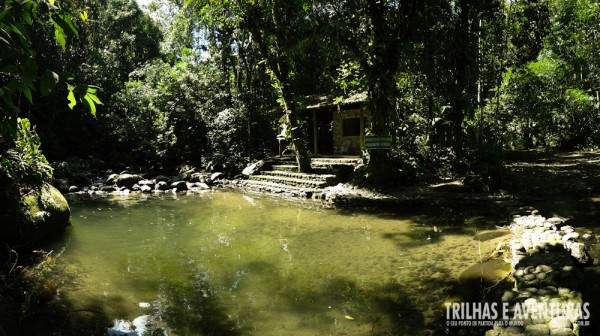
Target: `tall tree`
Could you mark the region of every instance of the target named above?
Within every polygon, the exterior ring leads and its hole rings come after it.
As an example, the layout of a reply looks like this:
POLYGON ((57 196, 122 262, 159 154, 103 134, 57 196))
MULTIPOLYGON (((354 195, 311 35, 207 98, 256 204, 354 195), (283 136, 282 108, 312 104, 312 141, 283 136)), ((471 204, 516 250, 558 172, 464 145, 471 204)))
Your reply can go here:
POLYGON ((258 112, 252 91, 258 88, 265 92, 265 88, 250 83, 265 76, 259 71, 265 69, 269 76, 265 82, 274 91, 275 97, 285 114, 286 132, 296 151, 298 164, 303 171, 310 169, 305 136, 301 131, 301 119, 299 113, 304 95, 321 94, 332 91, 340 58, 339 39, 326 31, 331 27, 327 22, 331 15, 331 4, 326 1, 310 1, 298 0, 282 2, 278 1, 216 1, 198 0, 191 2, 198 7, 199 18, 209 24, 207 38, 215 49, 210 49, 212 59, 231 69, 237 91, 246 105, 250 116, 258 112))
POLYGON ((270 73, 273 84, 279 94, 279 102, 285 113, 285 119, 290 140, 295 150, 297 162, 300 172, 310 171, 310 161, 301 131, 299 113, 296 105, 292 82, 294 78, 293 66, 294 58, 301 47, 303 42, 310 38, 310 33, 316 23, 310 17, 311 3, 299 0, 280 2, 271 0, 251 3, 246 3, 246 7, 242 14, 242 27, 248 30, 252 35, 252 39, 258 46, 265 60, 270 73))
MULTIPOLYGON (((397 93, 395 80, 402 61, 402 55, 409 47, 413 38, 417 23, 414 18, 422 6, 421 1, 408 0, 398 1, 362 0, 348 0, 331 4, 337 20, 334 32, 339 37, 347 52, 348 57, 359 64, 364 74, 369 94, 369 102, 371 117, 371 132, 376 135, 389 135, 392 119, 396 106, 397 93)), ((380 185, 389 178, 389 158, 387 150, 375 149, 369 151, 370 159, 368 165, 369 179, 375 184, 380 185)))

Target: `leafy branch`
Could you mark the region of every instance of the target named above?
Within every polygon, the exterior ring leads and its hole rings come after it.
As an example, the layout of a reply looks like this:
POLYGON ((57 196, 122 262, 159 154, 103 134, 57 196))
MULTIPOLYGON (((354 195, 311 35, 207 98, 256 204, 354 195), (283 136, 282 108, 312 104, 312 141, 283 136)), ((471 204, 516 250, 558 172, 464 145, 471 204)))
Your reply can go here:
MULTIPOLYGON (((79 37, 78 31, 73 21, 73 15, 62 8, 60 4, 52 0, 6 0, 0 8, 0 81, 1 85, 0 90, 0 144, 16 139, 18 126, 17 118, 20 112, 20 105, 21 97, 25 98, 29 104, 33 104, 33 93, 38 91, 44 96, 48 96, 60 80, 60 75, 48 69, 40 69, 35 59, 37 53, 36 48, 32 43, 31 33, 36 27, 51 23, 54 28, 55 39, 62 49, 66 50, 67 36, 79 37)), ((96 105, 101 103, 97 96, 97 88, 86 85, 73 85, 67 82, 69 106, 72 110, 78 100, 84 104, 91 113, 95 115, 96 105)), ((68 78, 67 81, 71 81, 75 78, 68 78)), ((87 13, 81 17, 87 18, 87 13)))

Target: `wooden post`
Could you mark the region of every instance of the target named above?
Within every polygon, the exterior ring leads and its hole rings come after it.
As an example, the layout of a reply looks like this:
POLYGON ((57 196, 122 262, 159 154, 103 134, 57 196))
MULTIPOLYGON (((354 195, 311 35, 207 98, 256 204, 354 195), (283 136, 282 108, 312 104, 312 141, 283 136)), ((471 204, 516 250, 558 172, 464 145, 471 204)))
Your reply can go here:
POLYGON ((314 155, 318 154, 318 143, 317 128, 316 109, 314 109, 312 111, 313 127, 313 131, 314 151, 314 155))

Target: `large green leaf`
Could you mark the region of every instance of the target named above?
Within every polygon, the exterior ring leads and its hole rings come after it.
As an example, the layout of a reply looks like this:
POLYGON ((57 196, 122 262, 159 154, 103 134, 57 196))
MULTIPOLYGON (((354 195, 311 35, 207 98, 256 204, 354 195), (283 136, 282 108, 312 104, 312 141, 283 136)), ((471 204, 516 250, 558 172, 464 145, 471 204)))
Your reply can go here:
POLYGON ((70 16, 66 15, 61 15, 61 16, 66 23, 67 23, 69 27, 71 32, 78 38, 79 36, 77 28, 76 28, 71 19, 70 16))
POLYGON ((26 23, 30 25, 32 25, 34 20, 33 19, 33 10, 32 12, 34 2, 26 2, 23 9, 23 18, 26 23))
POLYGON ((96 104, 100 104, 101 105, 102 103, 96 95, 97 89, 96 87, 89 86, 86 88, 86 92, 84 96, 83 94, 83 101, 92 115, 96 116, 96 104))
POLYGON ((13 73, 17 72, 18 68, 17 66, 13 64, 10 64, 5 66, 1 68, 0 69, 0 73, 13 73))
POLYGON ((47 96, 53 89, 56 84, 57 84, 59 80, 59 76, 55 73, 51 71, 47 70, 46 70, 40 79, 40 86, 41 92, 43 96, 47 96))
POLYGON ((98 104, 102 104, 96 94, 97 90, 96 88, 87 86, 89 87, 87 88, 86 93, 86 97, 89 97, 94 103, 98 104))
POLYGON ((55 24, 55 37, 57 41, 64 51, 66 48, 66 36, 62 28, 59 26, 55 24))
POLYGON ((7 29, 11 31, 18 36, 18 44, 13 38, 13 42, 16 47, 19 47, 25 49, 29 49, 30 43, 29 39, 28 38, 27 29, 20 23, 16 23, 14 24, 9 24, 5 26, 7 29))
POLYGON ((33 102, 32 94, 30 89, 28 88, 30 87, 25 86, 22 91, 23 91, 24 96, 26 97, 30 104, 34 103, 33 102))
POLYGON ((62 28, 63 32, 65 31, 69 31, 73 33, 77 38, 79 36, 78 31, 73 24, 71 19, 67 15, 53 14, 51 18, 55 24, 62 28))
POLYGON ((37 70, 37 64, 32 60, 27 60, 22 66, 22 72, 21 76, 23 84, 28 87, 33 87, 33 83, 35 79, 37 70))
POLYGON ((91 99, 89 95, 85 95, 84 97, 83 95, 83 101, 88 109, 93 116, 96 116, 96 111, 95 102, 91 99))
POLYGON ((0 11, 0 20, 4 20, 5 17, 10 14, 10 13, 9 9, 4 9, 6 10, 0 11))
POLYGON ((73 90, 74 90, 74 87, 70 85, 68 85, 68 88, 69 92, 67 98, 69 102, 70 103, 68 105, 70 109, 73 109, 76 104, 77 104, 73 90))

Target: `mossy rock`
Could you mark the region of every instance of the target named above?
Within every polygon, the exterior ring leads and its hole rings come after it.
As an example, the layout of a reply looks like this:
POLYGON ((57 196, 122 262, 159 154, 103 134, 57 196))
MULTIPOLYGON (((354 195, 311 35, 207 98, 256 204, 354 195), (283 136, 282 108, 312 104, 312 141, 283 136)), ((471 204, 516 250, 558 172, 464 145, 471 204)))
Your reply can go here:
POLYGON ((30 244, 54 233, 62 231, 69 225, 70 209, 66 200, 59 190, 49 184, 45 183, 39 190, 34 190, 23 196, 18 201, 14 200, 4 205, 6 209, 0 217, 0 236, 2 236, 4 241, 12 245, 25 245, 30 244))
POLYGON ((463 271, 460 277, 460 281, 471 281, 469 280, 483 281, 489 283, 494 284, 500 281, 506 277, 512 270, 511 264, 499 259, 493 259, 491 260, 475 264, 463 271))
POLYGON ((494 259, 483 262, 473 265, 462 272, 459 278, 458 294, 466 301, 477 301, 481 299, 485 288, 493 288, 498 291, 502 291, 505 286, 499 286, 495 287, 495 285, 500 283, 503 279, 509 275, 512 270, 511 264, 499 259, 494 259))

